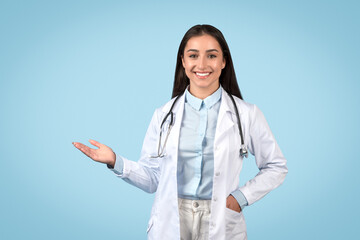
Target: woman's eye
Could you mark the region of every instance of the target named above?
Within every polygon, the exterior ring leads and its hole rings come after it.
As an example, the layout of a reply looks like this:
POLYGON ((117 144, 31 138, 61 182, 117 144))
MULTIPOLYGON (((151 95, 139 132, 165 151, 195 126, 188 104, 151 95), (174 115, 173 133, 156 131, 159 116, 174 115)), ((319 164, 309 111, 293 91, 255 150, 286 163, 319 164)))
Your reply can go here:
POLYGON ((194 58, 198 57, 194 54, 193 54, 188 57, 192 58, 194 58))
POLYGON ((209 58, 216 58, 216 55, 209 55, 209 58))

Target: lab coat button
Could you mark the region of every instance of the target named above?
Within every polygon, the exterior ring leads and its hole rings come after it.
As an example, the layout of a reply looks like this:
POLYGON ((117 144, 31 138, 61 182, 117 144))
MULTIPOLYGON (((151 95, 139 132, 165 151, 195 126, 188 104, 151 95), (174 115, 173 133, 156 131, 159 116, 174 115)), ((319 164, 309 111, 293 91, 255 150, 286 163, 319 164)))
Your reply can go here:
POLYGON ((198 202, 194 202, 193 205, 196 209, 199 205, 199 203, 198 202))
POLYGON ((214 175, 219 176, 220 174, 220 172, 216 172, 216 174, 214 175))
POLYGON ((217 197, 214 197, 213 200, 216 201, 217 201, 217 197))

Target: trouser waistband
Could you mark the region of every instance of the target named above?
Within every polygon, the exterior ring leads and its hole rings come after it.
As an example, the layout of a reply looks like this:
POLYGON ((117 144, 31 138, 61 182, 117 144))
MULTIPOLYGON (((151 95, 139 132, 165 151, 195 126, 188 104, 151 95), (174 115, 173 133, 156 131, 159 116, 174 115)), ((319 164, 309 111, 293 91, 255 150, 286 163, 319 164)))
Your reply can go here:
POLYGON ((188 199, 178 198, 178 207, 190 209, 190 208, 194 211, 209 211, 210 213, 211 205, 211 200, 196 200, 188 199))

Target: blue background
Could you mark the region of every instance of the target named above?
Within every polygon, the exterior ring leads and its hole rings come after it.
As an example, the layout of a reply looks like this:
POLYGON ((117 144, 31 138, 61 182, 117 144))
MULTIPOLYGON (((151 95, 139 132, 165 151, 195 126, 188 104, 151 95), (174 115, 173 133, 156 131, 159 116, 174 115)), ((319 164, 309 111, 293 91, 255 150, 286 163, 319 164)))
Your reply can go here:
MULTIPOLYGON (((146 228, 154 195, 150 195, 118 179, 105 166, 88 158, 72 146, 71 141, 86 143, 92 138, 110 146, 117 153, 134 160, 138 159, 144 135, 154 110, 170 99, 178 46, 185 32, 192 26, 199 23, 212 24, 222 31, 230 47, 240 87, 246 101, 257 104, 264 113, 288 162, 289 173, 283 185, 244 210, 249 239, 354 239, 358 231, 359 201, 359 127, 360 117, 359 102, 360 4, 356 1, 177 1, 2 1, 0 5, 0 194, 0 239, 146 239, 146 228)), ((241 178, 241 184, 253 177, 257 172, 253 157, 245 162, 241 178)))

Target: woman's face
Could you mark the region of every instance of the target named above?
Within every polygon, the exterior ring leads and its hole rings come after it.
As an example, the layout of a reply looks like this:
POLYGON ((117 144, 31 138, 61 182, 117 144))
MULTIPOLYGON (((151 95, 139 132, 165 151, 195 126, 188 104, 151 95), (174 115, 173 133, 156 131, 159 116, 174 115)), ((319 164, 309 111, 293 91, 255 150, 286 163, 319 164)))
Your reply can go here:
POLYGON ((185 47, 184 53, 182 57, 182 63, 185 70, 186 75, 190 80, 190 93, 198 92, 203 93, 207 92, 211 94, 217 90, 219 86, 219 78, 221 74, 222 69, 224 68, 226 63, 223 57, 223 53, 219 44, 217 40, 213 37, 209 35, 203 35, 190 38, 187 43, 185 47))

